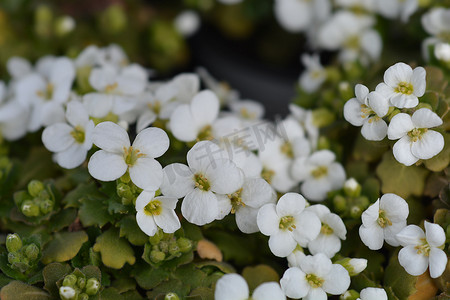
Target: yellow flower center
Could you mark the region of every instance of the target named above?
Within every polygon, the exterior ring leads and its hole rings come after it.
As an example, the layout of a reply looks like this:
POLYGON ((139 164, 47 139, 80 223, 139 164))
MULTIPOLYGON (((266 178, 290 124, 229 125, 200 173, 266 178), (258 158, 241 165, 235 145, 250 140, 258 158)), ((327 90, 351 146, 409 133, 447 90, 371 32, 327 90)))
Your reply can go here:
POLYGON ((285 142, 280 148, 281 152, 285 154, 288 158, 294 158, 294 154, 292 146, 290 142, 285 142))
POLYGON ((116 82, 115 83, 107 85, 105 88, 105 93, 111 93, 113 92, 117 89, 118 85, 116 82))
POLYGON ((232 194, 229 194, 228 197, 230 199, 232 207, 231 209, 231 213, 234 214, 239 208, 241 206, 245 207, 246 206, 241 197, 242 192, 242 188, 232 194))
POLYGON ((430 253, 431 248, 429 244, 427 242, 425 238, 423 238, 421 239, 422 243, 421 245, 418 245, 414 248, 416 249, 418 254, 422 254, 428 257, 430 253))
POLYGON ((198 136, 197 137, 197 141, 212 140, 213 138, 212 133, 212 129, 211 125, 206 125, 206 126, 202 128, 199 132, 198 136))
POLYGON ((160 215, 162 211, 162 205, 160 201, 158 200, 152 200, 154 201, 150 201, 144 208, 144 213, 148 215, 160 215))
POLYGON ((161 109, 161 105, 160 101, 156 100, 154 103, 149 103, 147 104, 148 108, 154 112, 154 113, 158 115, 160 113, 161 109))
POLYGON ((124 154, 124 159, 126 163, 129 167, 133 166, 136 162, 138 158, 143 157, 147 156, 146 155, 142 153, 140 153, 140 150, 136 149, 135 149, 131 146, 127 148, 125 147, 123 148, 124 154))
POLYGON ((71 135, 77 143, 81 144, 84 143, 85 139, 85 133, 84 128, 83 128, 80 126, 76 126, 73 131, 70 132, 71 135))
POLYGON ((311 172, 312 176, 316 179, 322 178, 328 174, 328 168, 325 166, 319 166, 311 172))
POLYGON ((326 235, 330 235, 334 233, 334 231, 328 224, 324 223, 322 223, 321 229, 320 233, 326 235))
POLYGON ((390 220, 386 215, 385 211, 383 210, 379 210, 379 216, 377 220, 377 222, 380 227, 385 228, 387 226, 392 226, 392 222, 390 220))
POLYGON ((407 134, 412 142, 417 142, 417 141, 422 139, 423 135, 424 134, 429 130, 426 128, 414 128, 414 129, 408 132, 407 134))
POLYGON ((35 93, 38 95, 38 96, 47 100, 51 100, 53 95, 54 89, 54 85, 50 83, 49 83, 45 86, 47 87, 43 90, 40 90, 35 93))
POLYGON ((256 118, 256 114, 254 113, 249 112, 246 108, 241 108, 240 111, 241 116, 245 119, 247 119, 252 120, 256 118))
POLYGON ((268 169, 264 167, 261 173, 261 177, 265 180, 270 184, 275 174, 276 173, 272 170, 268 169))
POLYGON ((314 274, 307 274, 305 277, 309 285, 313 288, 318 288, 322 286, 324 282, 324 280, 323 279, 319 277, 314 274))
POLYGON ((207 178, 202 174, 200 173, 198 173, 194 175, 195 186, 201 190, 205 191, 209 191, 211 187, 209 182, 207 178))
POLYGON ((292 231, 295 229, 296 229, 295 220, 293 216, 284 216, 286 217, 282 217, 279 224, 279 229, 283 230, 287 230, 292 231))
POLYGON ((360 48, 360 40, 358 36, 356 35, 354 35, 346 40, 345 45, 346 48, 357 50, 360 48))
POLYGON ((397 93, 406 94, 406 95, 410 95, 413 93, 414 89, 412 84, 407 82, 400 82, 396 88, 393 90, 397 93))

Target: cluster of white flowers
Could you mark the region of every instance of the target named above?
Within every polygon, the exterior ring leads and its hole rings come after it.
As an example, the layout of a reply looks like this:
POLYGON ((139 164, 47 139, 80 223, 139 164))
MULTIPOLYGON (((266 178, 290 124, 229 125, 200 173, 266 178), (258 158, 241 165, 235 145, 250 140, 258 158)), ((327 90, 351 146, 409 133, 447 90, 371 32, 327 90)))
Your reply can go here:
POLYGON ((426 32, 433 36, 428 38, 423 41, 422 51, 424 56, 426 60, 430 60, 430 48, 434 48, 434 51, 432 52, 437 59, 445 63, 450 63, 450 9, 446 9, 442 7, 434 7, 422 16, 422 25, 426 32))
POLYGON ((383 140, 387 135, 390 140, 398 140, 393 147, 393 153, 396 160, 407 166, 414 164, 420 159, 429 159, 441 152, 444 146, 444 138, 439 132, 429 129, 442 125, 442 119, 430 109, 425 107, 419 108, 419 97, 424 95, 426 87, 426 72, 424 68, 418 67, 413 70, 410 66, 403 63, 397 63, 387 69, 384 75, 384 81, 377 86, 375 91, 369 92, 368 88, 360 84, 355 87, 356 98, 352 98, 344 105, 344 118, 354 126, 362 126, 361 134, 368 140, 375 141, 383 140), (390 124, 385 122, 390 119, 390 124), (412 116, 409 114, 413 111, 412 116))

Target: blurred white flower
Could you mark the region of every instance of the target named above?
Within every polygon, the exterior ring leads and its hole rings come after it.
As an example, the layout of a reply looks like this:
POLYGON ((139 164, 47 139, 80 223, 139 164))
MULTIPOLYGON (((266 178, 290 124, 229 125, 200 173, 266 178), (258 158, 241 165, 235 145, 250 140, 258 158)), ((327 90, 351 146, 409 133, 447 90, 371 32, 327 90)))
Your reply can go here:
POLYGON ((301 57, 301 60, 305 69, 301 75, 299 79, 299 83, 302 89, 308 93, 312 93, 318 90, 323 83, 327 78, 327 74, 325 69, 320 62, 320 58, 318 54, 310 55, 304 53, 301 57))
POLYGON ((362 290, 361 290, 360 294, 360 298, 356 299, 359 300, 388 300, 388 297, 384 289, 380 288, 377 288, 369 287, 362 290))
POLYGON ((244 278, 237 274, 225 274, 217 281, 215 289, 214 298, 216 300, 242 300, 246 299, 263 300, 285 300, 286 297, 281 289, 279 284, 275 282, 267 282, 260 285, 255 289, 250 297, 249 289, 247 284, 244 278))
POLYGON ((358 231, 362 242, 372 250, 376 250, 381 249, 385 240, 390 246, 398 246, 399 244, 396 238, 396 234, 402 230, 406 225, 406 220, 409 214, 409 208, 407 202, 402 198, 394 194, 385 194, 362 213, 362 224, 358 231))
POLYGON ((378 12, 383 16, 390 19, 400 18, 403 22, 407 22, 412 14, 418 9, 419 5, 419 0, 377 0, 378 12))
POLYGON ((396 235, 397 239, 404 248, 401 249, 398 255, 399 262, 410 275, 417 276, 423 274, 429 266, 430 275, 432 278, 436 278, 442 275, 446 267, 448 258, 445 252, 441 249, 444 245, 446 238, 443 228, 439 225, 425 221, 425 232, 419 227, 415 225, 410 225, 406 227, 396 235))
POLYGON ((429 159, 438 154, 444 148, 444 138, 439 132, 429 129, 440 125, 444 122, 438 115, 427 108, 422 108, 414 112, 413 116, 403 113, 399 113, 392 118, 388 129, 388 138, 392 140, 400 139, 394 144, 393 153, 396 160, 409 167, 420 159, 429 159))
POLYGON ((200 26, 200 18, 196 12, 192 10, 185 10, 178 14, 175 18, 174 23, 175 27, 180 34, 185 37, 189 37, 196 33, 198 30, 200 26))

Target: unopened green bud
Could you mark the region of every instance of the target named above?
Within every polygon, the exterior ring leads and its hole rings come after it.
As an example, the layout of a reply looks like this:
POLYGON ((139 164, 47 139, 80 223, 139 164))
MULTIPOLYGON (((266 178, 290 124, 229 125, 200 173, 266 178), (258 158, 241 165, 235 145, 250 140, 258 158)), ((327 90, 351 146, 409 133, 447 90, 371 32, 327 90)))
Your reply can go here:
POLYGON ((190 251, 192 248, 192 241, 186 238, 182 237, 178 239, 177 238, 177 243, 180 250, 183 253, 190 251))
POLYGON ((30 181, 27 187, 28 191, 29 194, 33 197, 37 197, 41 191, 45 189, 45 187, 43 183, 41 181, 37 180, 33 180, 31 181, 30 181))
POLYGON ((63 286, 65 286, 74 287, 77 282, 77 276, 73 274, 66 275, 63 281, 63 286))
POLYGON ((353 89, 349 83, 350 82, 345 81, 341 81, 338 86, 341 98, 342 99, 346 101, 349 99, 353 98, 353 89))
POLYGON ((60 298, 63 300, 74 300, 78 297, 77 296, 76 290, 69 286, 61 286, 59 290, 60 298))
POLYGON ((127 19, 124 11, 121 5, 111 5, 101 14, 100 18, 100 22, 102 30, 110 34, 115 34, 121 32, 125 28, 127 23, 127 19))
POLYGON ((89 299, 89 295, 85 293, 81 293, 81 295, 80 293, 77 300, 87 300, 89 299))
POLYGON ((25 250, 25 254, 27 258, 31 261, 33 261, 37 259, 39 255, 39 251, 40 253, 38 246, 33 243, 33 244, 28 245, 25 250))
POLYGON ((318 150, 329 149, 331 145, 329 139, 324 136, 320 136, 317 143, 317 148, 318 150))
POLYGON ((360 295, 357 291, 353 290, 349 290, 342 294, 339 299, 342 300, 354 300, 358 299, 360 295))
POLYGON ((339 68, 333 67, 327 67, 326 69, 327 77, 328 81, 335 82, 337 82, 341 80, 341 71, 337 69, 339 68))
POLYGON ((154 245, 158 245, 159 244, 161 240, 164 236, 163 232, 160 230, 158 230, 155 234, 154 236, 149 237, 149 240, 150 244, 154 245))
POLYGON ((349 178, 344 184, 344 192, 347 196, 352 197, 357 197, 360 195, 361 191, 361 185, 353 178, 349 178))
POLYGON ((330 125, 335 119, 335 114, 327 109, 325 108, 318 108, 320 109, 315 109, 312 113, 313 124, 317 127, 320 128, 330 125))
POLYGON ((86 279, 83 277, 78 277, 77 284, 77 285, 80 289, 84 289, 86 285, 86 279))
POLYGON ((17 206, 17 207, 21 207, 22 203, 25 201, 30 199, 30 195, 25 191, 19 191, 15 193, 14 194, 14 201, 17 206))
POLYGON ((72 17, 68 16, 63 16, 56 19, 54 27, 56 35, 62 37, 68 34, 74 30, 75 26, 75 21, 72 17))
POLYGON ((347 207, 347 199, 344 197, 340 195, 336 195, 333 200, 333 202, 336 212, 341 213, 346 211, 347 207))
POLYGON ((45 200, 40 202, 40 210, 43 215, 50 213, 53 209, 54 205, 54 202, 52 200, 48 199, 45 200))
POLYGON ((42 5, 37 7, 35 11, 35 30, 37 34, 41 37, 48 38, 51 34, 51 29, 52 31, 51 25, 53 14, 49 7, 44 5, 42 5))
POLYGON ((34 202, 30 200, 27 200, 22 203, 21 210, 24 215, 28 217, 34 217, 39 216, 40 212, 39 206, 34 203, 34 202))
POLYGON ((366 259, 362 259, 352 258, 354 259, 349 258, 345 258, 334 262, 341 265, 348 271, 348 272, 350 276, 355 276, 362 272, 367 266, 367 261, 366 259))
POLYGON ((133 196, 131 189, 129 185, 125 183, 119 183, 116 188, 118 196, 122 197, 129 198, 133 196))
POLYGON ((155 263, 157 263, 162 262, 165 258, 165 253, 160 251, 158 251, 152 250, 150 254, 150 260, 155 263))
POLYGON ((160 241, 159 246, 160 250, 163 252, 167 253, 169 250, 169 243, 170 242, 166 241, 162 240, 164 241, 160 241))
POLYGON ((41 200, 46 200, 51 199, 51 196, 49 192, 45 189, 43 190, 41 190, 38 197, 41 200))
POLYGON ((356 204, 363 210, 365 210, 370 204, 370 203, 369 199, 365 196, 361 196, 356 198, 356 204))
POLYGON ((131 179, 129 173, 130 172, 126 172, 125 174, 120 177, 120 181, 122 181, 124 183, 129 183, 131 179))
POLYGON ((23 244, 18 234, 14 233, 15 234, 8 234, 7 238, 6 239, 6 245, 8 252, 15 252, 21 249, 23 245, 23 244))
POLYGON ((99 291, 100 287, 100 282, 95 278, 89 278, 86 285, 86 294, 90 295, 94 295, 99 291))
POLYGON ((8 253, 8 262, 11 264, 20 263, 22 260, 23 256, 18 252, 12 252, 8 253))
POLYGON ((387 115, 386 115, 389 121, 391 121, 392 118, 396 115, 401 112, 398 108, 396 108, 393 106, 391 106, 388 111, 387 115))
POLYGON ((175 240, 170 242, 169 243, 168 250, 171 255, 175 256, 179 254, 180 254, 180 249, 176 241, 175 240))
POLYGON ((362 209, 358 206, 352 206, 350 209, 350 216, 354 219, 359 219, 362 213, 362 209))
POLYGON ((180 300, 180 299, 176 293, 170 292, 172 293, 167 293, 165 296, 164 300, 180 300))

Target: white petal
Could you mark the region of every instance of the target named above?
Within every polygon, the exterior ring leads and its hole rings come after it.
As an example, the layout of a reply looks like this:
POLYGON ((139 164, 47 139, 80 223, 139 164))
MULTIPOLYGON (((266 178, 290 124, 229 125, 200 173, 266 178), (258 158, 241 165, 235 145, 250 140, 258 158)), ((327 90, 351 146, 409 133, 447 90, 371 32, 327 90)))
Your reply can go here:
POLYGON ((215 161, 224 157, 224 152, 218 145, 213 142, 209 141, 200 141, 195 144, 187 153, 187 161, 188 165, 194 173, 200 172, 201 173, 205 173, 206 169, 210 167, 210 165, 216 166, 215 161))
POLYGON ((148 157, 142 157, 137 159, 134 165, 129 167, 129 173, 131 179, 135 185, 142 189, 155 190, 159 189, 162 183, 163 179, 163 175, 162 168, 159 162, 152 158, 148 157))
POLYGON ((314 213, 318 216, 321 221, 323 220, 324 216, 330 213, 330 209, 324 205, 320 204, 314 204, 316 205, 307 206, 309 207, 305 208, 305 211, 310 211, 314 213))
POLYGON ((306 201, 303 196, 297 193, 285 193, 279 200, 276 206, 277 214, 277 215, 281 217, 288 216, 294 216, 299 214, 304 210, 306 203, 306 201))
POLYGON ((384 83, 381 83, 377 85, 375 91, 381 94, 388 99, 392 98, 396 93, 394 90, 394 88, 384 83))
POLYGON ((422 136, 418 141, 412 143, 411 148, 411 153, 418 158, 423 159, 427 159, 431 158, 441 152, 444 147, 444 140, 443 136, 439 133, 433 130, 430 130, 425 133, 422 136))
POLYGON ((387 98, 380 93, 376 92, 371 92, 368 97, 368 101, 369 105, 373 110, 379 117, 383 117, 388 113, 389 107, 389 103, 387 98))
POLYGON ((205 90, 200 92, 192 99, 191 106, 191 110, 192 116, 196 124, 201 128, 212 123, 217 117, 219 110, 219 100, 213 92, 209 90, 205 90))
POLYGON ((412 116, 412 121, 415 127, 418 128, 430 128, 442 125, 443 122, 441 118, 435 113, 429 109, 427 108, 421 108, 416 111, 412 116))
POLYGON ((392 87, 396 87, 400 82, 410 82, 410 80, 413 74, 413 72, 412 68, 408 65, 404 63, 396 63, 396 64, 388 68, 384 74, 384 82, 388 85, 392 87))
POLYGON ((260 178, 253 178, 245 180, 242 191, 241 196, 242 200, 245 204, 247 206, 254 208, 258 208, 265 204, 270 203, 275 203, 276 199, 276 196, 272 188, 264 179, 260 178))
POLYGON ((397 234, 406 227, 407 223, 405 218, 403 221, 395 222, 391 223, 393 224, 384 228, 384 238, 386 242, 387 243, 392 246, 396 247, 400 245, 400 243, 397 238, 397 234))
POLYGON ((157 225, 166 233, 173 233, 178 230, 181 226, 180 222, 174 210, 164 207, 159 215, 154 215, 154 220, 157 225))
POLYGON ((241 170, 231 161, 227 159, 218 159, 207 168, 205 175, 210 182, 211 186, 211 190, 217 193, 222 194, 230 194, 238 190, 242 186, 243 182, 243 174, 241 170))
POLYGON ((186 142, 193 141, 196 139, 200 129, 196 124, 191 112, 189 105, 185 104, 186 105, 181 105, 177 107, 171 115, 170 120, 169 127, 173 134, 178 140, 186 142))
POLYGON ((269 204, 262 206, 259 210, 257 216, 257 224, 260 231, 265 235, 269 236, 274 234, 278 232, 279 230, 280 217, 277 215, 276 208, 275 204, 269 204))
POLYGON ((366 86, 361 84, 357 84, 355 87, 355 94, 357 99, 359 100, 360 104, 366 104, 366 98, 367 98, 369 94, 369 90, 366 86))
POLYGON ((155 192, 153 191, 149 191, 143 190, 138 196, 136 200, 135 207, 137 211, 141 210, 154 198, 155 194, 155 192))
POLYGON ((258 286, 254 291, 252 295, 252 299, 257 300, 284 300, 287 298, 286 297, 281 289, 279 284, 275 282, 267 282, 258 286))
POLYGON ((341 164, 337 162, 332 162, 328 167, 328 177, 326 177, 331 186, 330 190, 336 190, 342 188, 344 184, 346 179, 346 175, 345 170, 341 164))
POLYGON ((415 156, 414 156, 411 150, 411 142, 409 136, 404 136, 394 144, 393 150, 393 154, 396 160, 401 163, 407 166, 410 166, 415 163, 420 159, 415 156))
POLYGON ((426 238, 427 242, 433 247, 440 247, 445 243, 446 237, 445 233, 442 227, 438 224, 431 223, 427 221, 425 221, 424 226, 425 226, 426 238))
POLYGON ((178 199, 173 197, 159 196, 154 199, 161 201, 162 205, 163 206, 168 209, 175 210, 175 209, 177 205, 178 199))
POLYGON ((249 291, 248 286, 244 278, 237 274, 226 274, 217 281, 215 289, 214 299, 219 300, 241 300, 249 298, 249 291))
POLYGON ((321 288, 314 288, 316 289, 311 288, 307 296, 302 299, 307 300, 326 300, 328 299, 327 295, 323 289, 321 288))
POLYGON ((339 295, 345 292, 349 288, 350 284, 350 277, 348 271, 341 265, 337 264, 333 264, 331 270, 328 275, 325 276, 325 280, 322 287, 324 291, 330 294, 335 295, 339 295))
POLYGON ((216 196, 218 203, 218 214, 216 218, 217 220, 221 220, 231 212, 232 206, 230 198, 226 195, 218 194, 214 195, 216 196))
POLYGON ((92 135, 93 143, 100 148, 106 151, 111 152, 123 154, 124 148, 128 148, 130 145, 128 134, 122 127, 112 122, 102 122, 97 125, 94 130, 92 135))
POLYGON ((281 230, 279 232, 274 234, 270 236, 269 241, 269 247, 272 252, 275 256, 282 257, 286 257, 293 252, 293 251, 297 245, 297 243, 294 239, 289 231, 285 231, 281 230))
POLYGON ((325 215, 322 221, 322 222, 326 224, 333 229, 333 233, 339 237, 340 239, 345 240, 347 231, 344 223, 341 218, 337 215, 333 213, 328 213, 330 214, 325 215))
POLYGON ((72 169, 77 167, 81 165, 85 160, 87 155, 87 151, 82 145, 75 143, 68 148, 67 149, 57 153, 56 155, 56 159, 59 165, 64 168, 68 169, 72 169))
POLYGON ((302 247, 306 247, 309 242, 315 239, 319 235, 321 228, 321 223, 319 218, 313 213, 308 211, 304 211, 298 215, 294 216, 295 220, 296 229, 293 230, 292 234, 297 243, 301 245, 302 247))
POLYGON ((139 132, 141 131, 152 124, 157 118, 157 115, 152 111, 148 110, 146 111, 140 115, 137 121, 136 127, 136 131, 139 132))
POLYGON ((321 180, 309 179, 307 180, 302 183, 301 187, 301 191, 304 196, 309 200, 314 201, 322 201, 326 199, 327 194, 331 189, 331 185, 329 181, 324 178, 319 179, 321 180))
POLYGON ((164 154, 167 150, 169 146, 169 139, 165 131, 159 128, 152 127, 142 130, 137 136, 133 143, 133 147, 140 150, 142 154, 143 153, 153 158, 157 158, 164 154))
POLYGON ((329 235, 318 234, 320 235, 315 239, 308 243, 308 248, 311 253, 311 254, 316 255, 314 254, 322 253, 326 255, 327 257, 331 258, 340 250, 341 246, 341 243, 340 238, 333 234, 329 235))
POLYGON ((292 267, 287 269, 284 274, 280 281, 282 289, 287 296, 294 299, 298 299, 302 298, 307 295, 310 289, 309 285, 305 279, 305 274, 300 268, 296 267, 292 267))
POLYGON ((361 289, 360 298, 363 300, 388 300, 388 297, 384 289, 380 288, 375 288, 369 287, 362 290, 361 289))
POLYGON ((409 214, 409 208, 407 202, 402 198, 395 194, 389 193, 383 195, 380 199, 380 206, 379 204, 380 209, 385 211, 387 217, 393 222, 398 222, 406 220, 409 214))
POLYGON ((89 117, 86 109, 82 103, 77 101, 72 101, 67 104, 66 114, 65 115, 68 121, 72 126, 77 127, 75 126, 80 126, 84 127, 86 123, 90 122, 89 121, 89 117))
POLYGON ((379 216, 380 203, 380 199, 378 199, 375 203, 371 205, 363 212, 361 217, 362 221, 362 224, 367 227, 376 225, 377 220, 379 216))
POLYGON ((410 95, 398 93, 391 98, 390 97, 390 101, 392 105, 398 108, 412 108, 417 106, 419 102, 418 97, 413 94, 410 95))
POLYGON ((71 132, 74 131, 72 127, 64 123, 56 123, 45 128, 42 134, 42 141, 45 147, 49 150, 53 152, 58 152, 63 151, 67 149, 75 142, 73 137, 71 136, 71 132))
POLYGON ((88 166, 89 173, 95 178, 102 181, 112 181, 117 179, 121 177, 126 172, 128 167, 123 158, 122 155, 120 155, 104 151, 105 150, 99 150, 92 155, 89 161, 88 166))
POLYGON ((201 226, 210 223, 216 219, 218 214, 218 205, 216 196, 211 192, 205 192, 200 190, 196 188, 192 191, 186 195, 182 203, 181 210, 184 217, 191 223, 201 226))
POLYGON ((411 82, 413 86, 414 92, 414 94, 418 97, 420 97, 424 95, 426 88, 426 72, 424 68, 422 67, 416 67, 413 72, 411 79, 411 82))
POLYGON ((136 220, 138 225, 143 232, 149 236, 153 236, 157 233, 158 228, 152 216, 145 214, 143 210, 139 210, 136 215, 136 220))
POLYGON ((425 256, 417 253, 414 245, 410 245, 403 248, 399 251, 398 258, 400 265, 405 269, 407 273, 414 276, 418 276, 422 274, 427 270, 428 264, 428 258, 425 256))
POLYGON ((430 275, 432 278, 436 278, 442 275, 446 268, 448 259, 446 254, 443 250, 436 248, 432 247, 430 251, 429 260, 429 267, 430 275))
POLYGON ((192 191, 195 187, 193 179, 193 174, 189 167, 183 164, 176 163, 166 166, 163 170, 164 176, 162 184, 160 188, 162 193, 167 196, 179 198, 184 197, 188 192, 192 191))
POLYGON ((260 231, 257 225, 257 218, 258 210, 257 208, 253 208, 249 206, 244 206, 246 207, 241 207, 237 210, 235 214, 236 220, 237 225, 240 230, 245 233, 252 233, 260 231))
POLYGON ((378 226, 374 226, 366 227, 362 224, 359 229, 359 234, 362 241, 369 249, 374 250, 378 250, 382 248, 384 241, 384 237, 383 230, 382 228, 378 226))
POLYGON ((108 94, 90 93, 83 96, 83 102, 90 116, 97 118, 101 118, 105 117, 108 113, 112 111, 113 105, 113 96, 108 94))
POLYGON ((336 157, 334 153, 332 151, 328 150, 321 150, 317 151, 310 156, 309 160, 312 164, 319 165, 325 165, 325 166, 330 164, 334 161, 336 157))
POLYGON ((321 253, 318 254, 313 256, 306 256, 300 263, 300 268, 307 274, 314 274, 319 277, 323 278, 328 274, 329 274, 332 269, 332 263, 330 259, 328 257, 321 253))
POLYGON ((415 225, 409 225, 406 227, 397 234, 397 240, 399 241, 402 246, 415 245, 419 245, 421 244, 421 240, 425 238, 425 234, 421 228, 415 225))
POLYGON ((388 138, 392 140, 399 139, 404 136, 410 131, 415 128, 411 118, 412 117, 407 114, 403 113, 399 113, 392 118, 389 125, 388 132, 388 138))

